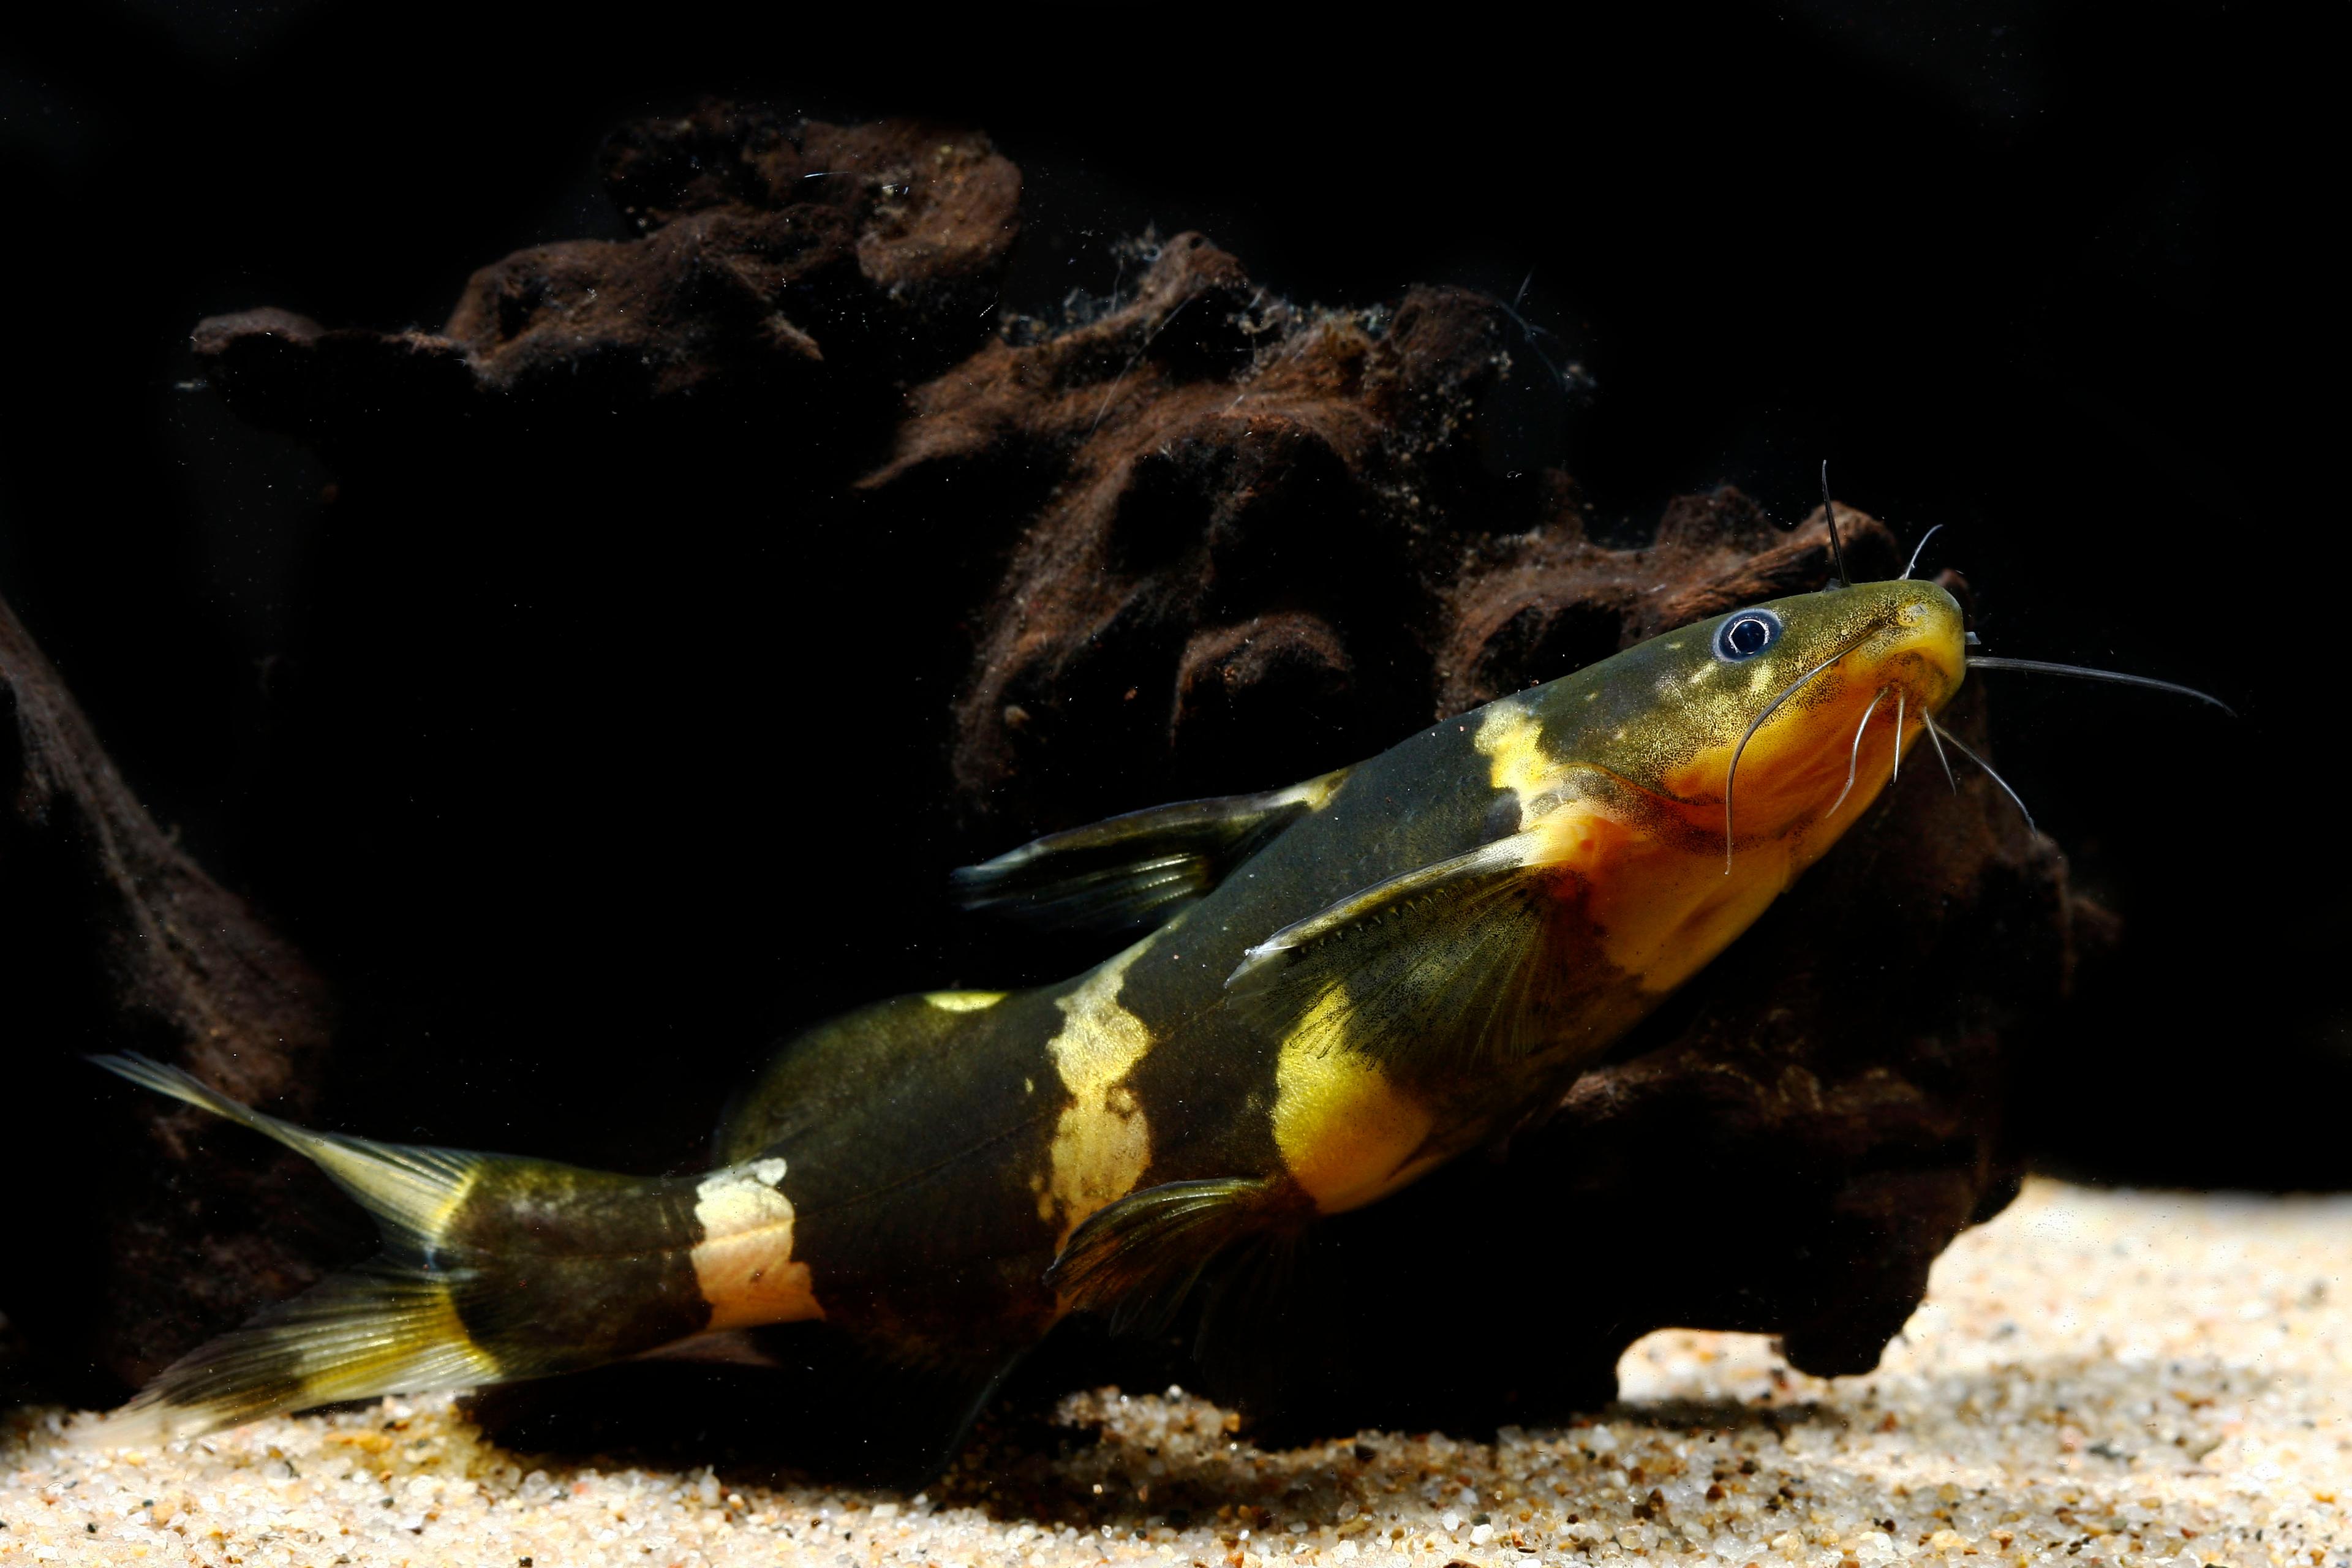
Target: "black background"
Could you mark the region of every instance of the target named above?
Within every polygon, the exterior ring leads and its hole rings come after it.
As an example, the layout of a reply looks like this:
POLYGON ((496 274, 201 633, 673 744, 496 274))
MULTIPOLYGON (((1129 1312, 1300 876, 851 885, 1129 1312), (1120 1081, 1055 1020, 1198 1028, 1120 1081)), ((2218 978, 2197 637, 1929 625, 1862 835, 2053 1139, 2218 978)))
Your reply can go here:
MULTIPOLYGON (((2024 1069, 2018 1123, 2049 1168, 2121 1180, 2281 1186, 2352 1184, 2352 1022, 2335 977, 2347 936, 2341 740, 2334 294, 2319 282, 2341 172, 2324 162, 2317 41, 2221 5, 1727 4, 1296 13, 1265 6, 761 9, 756 23, 682 4, 645 8, 621 29, 585 8, 120 3, 15 8, 0 28, 0 191, 5 191, 6 410, 0 421, 0 585, 58 664, 146 803, 326 968, 347 1004, 340 1125, 497 1148, 525 1125, 548 1155, 686 1165, 739 1068, 794 1026, 881 992, 1002 979, 945 930, 932 889, 966 844, 940 814, 881 814, 864 773, 875 733, 940 734, 954 669, 877 692, 858 679, 877 639, 941 635, 894 622, 888 574, 841 582, 762 486, 757 432, 725 432, 730 458, 691 484, 629 467, 497 476, 425 471, 396 517, 326 500, 333 471, 292 441, 241 426, 194 379, 186 332, 202 315, 275 303, 334 324, 437 326, 471 269, 527 243, 624 233, 593 172, 598 139, 622 118, 732 94, 835 119, 914 112, 981 125, 1024 171, 1026 226, 1007 303, 1033 310, 1113 282, 1112 239, 1199 227, 1294 297, 1365 303, 1429 280, 1512 293, 1595 384, 1580 403, 1528 376, 1496 409, 1495 462, 1568 467, 1606 519, 1641 527, 1672 493, 1731 480, 1793 522, 1830 458, 1839 492, 1967 573, 1993 652, 2106 664, 2203 685, 2240 708, 2235 724, 2156 697, 2005 678, 1996 727, 2002 766, 2127 932, 2122 952, 2087 973, 2067 1045, 2024 1069)), ((91 1074, 85 1100, 32 1110, 59 1152, 111 1089, 91 1074)))

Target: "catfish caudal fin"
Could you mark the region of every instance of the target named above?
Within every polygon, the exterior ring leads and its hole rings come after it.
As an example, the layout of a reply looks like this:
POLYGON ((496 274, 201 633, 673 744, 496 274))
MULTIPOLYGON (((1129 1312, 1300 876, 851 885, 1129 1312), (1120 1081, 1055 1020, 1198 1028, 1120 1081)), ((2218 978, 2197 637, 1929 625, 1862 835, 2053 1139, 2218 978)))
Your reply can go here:
POLYGON ((792 1262, 793 1208, 781 1190, 785 1163, 765 1158, 696 1179, 636 1178, 541 1162, 389 1143, 310 1131, 239 1105, 181 1071, 135 1056, 93 1058, 116 1074, 261 1132, 309 1158, 376 1217, 384 1250, 182 1358, 121 1409, 77 1436, 90 1444, 141 1445, 175 1440, 268 1415, 335 1401, 488 1384, 577 1370, 646 1353, 709 1331, 820 1315, 805 1266, 792 1262))

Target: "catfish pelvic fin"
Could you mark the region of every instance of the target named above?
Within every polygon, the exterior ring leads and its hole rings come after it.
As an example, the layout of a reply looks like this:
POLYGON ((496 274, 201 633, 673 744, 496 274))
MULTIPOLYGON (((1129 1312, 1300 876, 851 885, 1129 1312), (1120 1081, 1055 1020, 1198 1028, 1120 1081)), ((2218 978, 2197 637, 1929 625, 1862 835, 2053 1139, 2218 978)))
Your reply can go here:
POLYGON ((1292 1048, 1321 1055, 1342 1049, 1409 1075, 1472 1072, 1516 1062, 1565 1039, 1577 993, 1590 981, 1564 950, 1563 939, 1572 916, 1573 873, 1545 863, 1546 834, 1533 828, 1373 885, 1278 931, 1255 946, 1227 981, 1228 1003, 1262 1021, 1292 1048))
POLYGON ((1279 1221, 1282 1204, 1274 1183, 1261 1178, 1220 1178, 1169 1183, 1135 1193, 1093 1215, 1076 1229, 1045 1277, 1068 1309, 1108 1311, 1116 1331, 1164 1327, 1210 1262, 1228 1247, 1279 1221))
POLYGON ((1347 776, 1344 769, 1284 789, 1189 801, 1140 810, 1046 837, 951 875, 954 896, 965 910, 1006 915, 1041 929, 1125 932, 1157 924, 1210 891, 1292 822, 1326 804, 1347 776))

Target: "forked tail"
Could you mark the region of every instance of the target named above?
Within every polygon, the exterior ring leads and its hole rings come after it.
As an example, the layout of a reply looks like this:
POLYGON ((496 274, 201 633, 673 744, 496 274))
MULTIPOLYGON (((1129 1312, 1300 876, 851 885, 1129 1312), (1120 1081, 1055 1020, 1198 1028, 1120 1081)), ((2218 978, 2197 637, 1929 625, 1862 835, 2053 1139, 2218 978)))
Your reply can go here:
POLYGON ((820 1316, 805 1267, 792 1261, 793 1215, 781 1159, 759 1159, 698 1178, 637 1178, 548 1163, 317 1133, 251 1110, 176 1069, 137 1056, 92 1058, 121 1077, 257 1131, 308 1157, 376 1217, 384 1249, 368 1263, 335 1275, 175 1362, 126 1405, 79 1436, 88 1443, 132 1447, 170 1441, 283 1411, 348 1399, 483 1385, 578 1370, 652 1352, 709 1331, 820 1316))

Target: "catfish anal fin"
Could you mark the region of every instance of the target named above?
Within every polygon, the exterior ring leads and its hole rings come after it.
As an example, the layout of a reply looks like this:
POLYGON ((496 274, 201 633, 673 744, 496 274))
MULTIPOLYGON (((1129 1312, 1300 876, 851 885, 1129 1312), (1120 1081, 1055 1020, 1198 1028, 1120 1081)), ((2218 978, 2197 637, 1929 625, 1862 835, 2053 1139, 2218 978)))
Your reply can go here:
POLYGON ((1170 1183, 1139 1191, 1095 1214, 1076 1229, 1044 1278, 1068 1309, 1108 1311, 1116 1331, 1164 1326, 1210 1261, 1225 1248, 1278 1221, 1281 1200, 1273 1183, 1261 1178, 1219 1178, 1170 1183))
POLYGON ((1047 837, 952 874, 953 896, 966 910, 1003 915, 1048 930, 1126 931, 1157 923, 1206 893, 1291 823, 1325 804, 1344 780, 1345 769, 1285 789, 1183 802, 1141 810, 1047 837))

